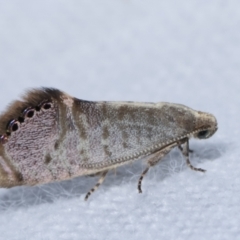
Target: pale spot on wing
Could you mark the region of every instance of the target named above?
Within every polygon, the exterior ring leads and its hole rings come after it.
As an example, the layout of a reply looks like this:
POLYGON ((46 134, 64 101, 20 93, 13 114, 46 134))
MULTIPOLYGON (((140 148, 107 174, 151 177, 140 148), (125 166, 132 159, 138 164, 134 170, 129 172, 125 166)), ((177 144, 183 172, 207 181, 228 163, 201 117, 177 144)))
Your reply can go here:
POLYGON ((68 106, 66 107, 72 108, 74 101, 72 97, 66 94, 65 94, 61 96, 61 100, 62 99, 64 104, 68 106))
POLYGON ((2 157, 0 157, 0 164, 2 168, 8 175, 8 179, 10 179, 14 181, 15 179, 15 175, 14 173, 6 163, 2 157))

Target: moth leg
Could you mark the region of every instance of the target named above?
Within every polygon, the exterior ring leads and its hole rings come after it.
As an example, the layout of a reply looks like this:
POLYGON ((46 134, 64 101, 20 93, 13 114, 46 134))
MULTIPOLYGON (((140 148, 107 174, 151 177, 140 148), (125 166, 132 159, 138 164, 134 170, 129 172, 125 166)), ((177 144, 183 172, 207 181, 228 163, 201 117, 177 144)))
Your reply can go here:
POLYGON ((102 172, 97 172, 99 173, 95 173, 87 175, 88 177, 92 177, 101 176, 102 174, 102 172))
POLYGON ((138 189, 139 193, 143 193, 142 192, 141 186, 143 178, 146 174, 148 171, 150 167, 151 166, 147 166, 147 167, 142 173, 139 179, 138 184, 138 189))
MULTIPOLYGON (((182 152, 183 151, 183 147, 180 145, 178 145, 178 147, 181 151, 182 152)), ((194 151, 190 149, 189 148, 189 153, 193 153, 194 151)))
POLYGON ((178 145, 179 148, 184 156, 185 156, 187 165, 193 170, 203 172, 207 171, 206 170, 199 168, 197 168, 191 165, 193 164, 190 163, 189 156, 189 140, 187 139, 186 141, 182 143, 182 147, 181 145, 178 145))
POLYGON ((101 173, 101 176, 98 181, 96 185, 87 193, 85 197, 85 201, 87 201, 89 197, 92 193, 98 189, 98 188, 103 182, 108 172, 108 170, 104 171, 101 173))
POLYGON ((151 167, 157 164, 166 154, 170 152, 171 149, 177 145, 178 144, 174 143, 157 152, 152 155, 148 161, 148 165, 144 171, 142 173, 139 179, 138 184, 138 189, 139 193, 142 193, 142 191, 141 187, 142 181, 144 177, 147 173, 150 168, 151 167))

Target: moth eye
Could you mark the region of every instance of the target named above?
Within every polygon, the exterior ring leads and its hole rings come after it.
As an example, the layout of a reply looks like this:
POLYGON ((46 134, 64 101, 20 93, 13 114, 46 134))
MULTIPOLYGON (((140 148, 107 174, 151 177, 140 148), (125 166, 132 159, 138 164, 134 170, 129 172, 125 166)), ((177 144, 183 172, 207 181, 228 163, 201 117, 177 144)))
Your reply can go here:
POLYGON ((8 125, 8 131, 10 132, 14 132, 18 130, 20 126, 20 122, 16 120, 14 120, 10 121, 10 123, 8 125))
POLYGON ((204 131, 200 131, 197 136, 199 139, 203 139, 207 138, 207 137, 209 133, 209 131, 207 130, 202 130, 204 131))
POLYGON ((24 110, 23 113, 23 117, 26 118, 27 117, 28 118, 32 118, 34 116, 35 112, 36 111, 32 108, 28 108, 24 110))
POLYGON ((48 102, 44 103, 43 102, 42 108, 45 110, 47 110, 51 108, 52 107, 52 103, 48 102))

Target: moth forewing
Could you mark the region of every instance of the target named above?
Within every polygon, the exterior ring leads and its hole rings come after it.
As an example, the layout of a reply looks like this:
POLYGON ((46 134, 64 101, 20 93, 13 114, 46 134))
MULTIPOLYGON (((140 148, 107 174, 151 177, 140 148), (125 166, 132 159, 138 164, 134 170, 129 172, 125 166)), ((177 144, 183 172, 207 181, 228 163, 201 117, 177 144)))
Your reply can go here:
POLYGON ((139 179, 138 188, 141 193, 141 182, 149 167, 153 166, 174 147, 183 145, 182 150, 188 164, 192 169, 197 170, 190 163, 188 155, 189 150, 188 141, 191 136, 203 139, 210 137, 217 129, 217 122, 214 116, 210 114, 196 111, 183 105, 170 103, 104 102, 85 101, 70 96, 56 89, 43 88, 33 90, 24 95, 23 100, 14 102, 0 117, 0 162, 0 187, 10 187, 18 185, 33 185, 68 179, 79 176, 97 173, 101 173, 101 178, 95 187, 87 194, 86 199, 103 182, 108 170, 149 155, 148 166, 139 179))

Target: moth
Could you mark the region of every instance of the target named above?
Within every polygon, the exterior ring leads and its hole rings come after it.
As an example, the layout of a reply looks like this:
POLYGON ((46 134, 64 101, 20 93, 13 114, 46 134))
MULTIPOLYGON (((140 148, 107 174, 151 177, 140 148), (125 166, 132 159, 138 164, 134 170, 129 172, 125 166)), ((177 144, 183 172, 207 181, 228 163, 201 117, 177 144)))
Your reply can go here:
POLYGON ((141 194, 141 183, 149 168, 155 166, 173 147, 179 147, 186 160, 188 166, 194 170, 204 172, 205 170, 193 167, 189 160, 189 138, 194 137, 200 139, 207 139, 217 131, 217 120, 212 114, 196 111, 184 105, 164 102, 154 103, 128 102, 111 102, 103 101, 99 102, 80 100, 54 88, 41 88, 28 91, 22 98, 9 105, 6 111, 0 117, 0 186, 8 188, 21 185, 33 185, 68 179, 84 175, 100 174, 99 182, 86 194, 85 200, 101 185, 109 170, 147 156, 147 166, 140 176, 138 183, 138 190, 141 194))

